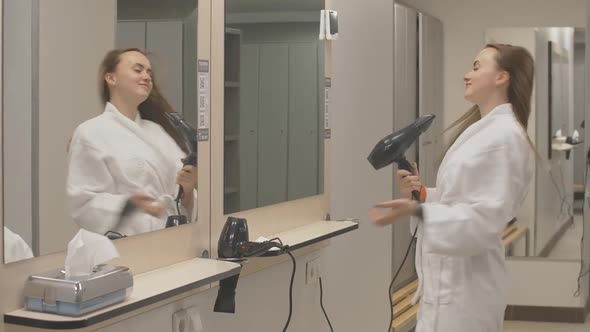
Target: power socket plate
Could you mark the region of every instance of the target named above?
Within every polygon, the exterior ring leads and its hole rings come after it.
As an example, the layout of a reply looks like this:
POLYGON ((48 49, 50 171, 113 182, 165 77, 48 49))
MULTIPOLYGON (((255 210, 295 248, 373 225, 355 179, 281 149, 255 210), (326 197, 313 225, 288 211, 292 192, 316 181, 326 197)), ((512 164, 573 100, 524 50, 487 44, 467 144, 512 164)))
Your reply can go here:
POLYGON ((306 263, 306 284, 311 284, 317 282, 318 282, 319 279, 321 274, 320 263, 320 259, 319 257, 311 260, 306 263))

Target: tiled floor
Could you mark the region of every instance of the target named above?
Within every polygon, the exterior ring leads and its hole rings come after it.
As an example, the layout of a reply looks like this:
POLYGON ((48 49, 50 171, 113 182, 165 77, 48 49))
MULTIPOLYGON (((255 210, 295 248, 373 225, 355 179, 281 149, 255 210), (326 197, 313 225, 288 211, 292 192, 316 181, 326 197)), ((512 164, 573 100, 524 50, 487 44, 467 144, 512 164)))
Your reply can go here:
POLYGON ((590 332, 590 321, 588 318, 586 324, 573 324, 551 323, 524 322, 514 321, 505 321, 504 332, 590 332))

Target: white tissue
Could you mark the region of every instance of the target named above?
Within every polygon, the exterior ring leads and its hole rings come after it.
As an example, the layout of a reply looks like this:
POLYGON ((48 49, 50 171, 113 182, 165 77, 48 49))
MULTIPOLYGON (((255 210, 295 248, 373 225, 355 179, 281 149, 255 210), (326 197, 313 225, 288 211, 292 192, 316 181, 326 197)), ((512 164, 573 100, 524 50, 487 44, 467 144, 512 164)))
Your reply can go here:
MULTIPOLYGON (((263 243, 261 242, 269 241, 269 239, 263 236, 261 236, 257 238, 254 242, 263 243)), ((271 251, 279 250, 279 248, 274 247, 269 250, 271 251)))
POLYGON ((119 256, 119 254, 113 243, 105 236, 82 229, 81 228, 68 245, 65 266, 66 279, 82 277, 90 275, 94 267, 99 264, 103 263, 119 256))
POLYGON ((261 236, 254 241, 255 242, 260 242, 258 243, 268 241, 269 239, 262 236, 261 236))

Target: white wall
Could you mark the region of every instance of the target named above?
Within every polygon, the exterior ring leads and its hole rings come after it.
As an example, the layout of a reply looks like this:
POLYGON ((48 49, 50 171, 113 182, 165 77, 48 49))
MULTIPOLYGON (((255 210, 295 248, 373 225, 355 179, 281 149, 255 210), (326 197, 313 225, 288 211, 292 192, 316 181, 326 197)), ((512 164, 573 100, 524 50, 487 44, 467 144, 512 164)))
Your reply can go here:
POLYGON ((376 172, 365 159, 375 143, 393 130, 393 78, 394 53, 393 48, 393 1, 375 0, 334 0, 333 8, 338 11, 340 39, 332 43, 333 86, 331 112, 333 120, 332 143, 332 167, 331 210, 333 219, 349 216, 360 217, 362 221, 358 233, 347 241, 336 241, 326 252, 327 271, 334 288, 328 291, 327 303, 337 324, 335 331, 386 331, 389 315, 387 288, 392 276, 392 236, 390 227, 378 228, 367 222, 366 214, 369 208, 377 202, 390 199, 392 195, 392 169, 388 167, 376 172))
MULTIPOLYGON (((172 332, 172 314, 180 309, 196 306, 200 309, 204 332, 223 331, 282 331, 288 315, 288 294, 291 271, 291 263, 286 263, 272 267, 267 270, 240 278, 236 292, 236 314, 216 313, 212 310, 216 299, 218 288, 211 289, 202 293, 154 310, 100 330, 100 332, 134 332, 145 331, 172 332)), ((305 262, 319 256, 319 252, 297 258, 297 269, 293 293, 293 312, 288 332, 297 332, 320 331, 326 328, 319 301, 319 283, 305 285, 305 262)), ((327 302, 329 295, 325 293, 324 304, 335 329, 344 331, 340 323, 335 321, 334 310, 327 302)), ((328 289, 335 287, 333 281, 326 277, 323 281, 324 292, 328 289)), ((341 239, 347 243, 350 239, 341 239)), ((352 296, 346 299, 352 301, 352 296)))
POLYGON ((587 278, 584 278, 586 282, 581 281, 581 287, 579 296, 575 295, 578 287, 577 278, 580 271, 580 266, 579 262, 562 260, 561 261, 538 258, 526 259, 528 258, 512 258, 507 261, 507 267, 508 277, 510 281, 508 285, 507 300, 510 305, 534 306, 549 307, 585 307, 587 296, 587 278), (554 272, 559 270, 559 274, 554 272))

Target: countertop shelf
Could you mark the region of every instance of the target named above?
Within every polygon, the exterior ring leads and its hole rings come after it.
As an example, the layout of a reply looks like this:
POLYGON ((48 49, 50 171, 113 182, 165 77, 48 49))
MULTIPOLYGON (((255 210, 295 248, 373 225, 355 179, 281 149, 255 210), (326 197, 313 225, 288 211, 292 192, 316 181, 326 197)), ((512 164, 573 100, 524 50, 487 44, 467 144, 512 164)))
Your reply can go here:
POLYGON ((4 323, 9 324, 47 329, 54 329, 58 330, 86 328, 96 324, 116 318, 147 306, 161 302, 178 295, 240 273, 241 265, 235 263, 209 259, 195 258, 134 276, 134 286, 132 294, 123 302, 102 309, 89 314, 76 317, 72 317, 36 312, 21 309, 4 314, 4 323))
MULTIPOLYGON (((133 292, 124 302, 104 308, 89 314, 77 317, 72 317, 36 312, 20 309, 3 315, 5 324, 55 330, 86 329, 100 323, 113 320, 121 316, 131 314, 136 310, 139 315, 142 308, 152 305, 156 305, 161 301, 164 305, 166 300, 198 288, 240 273, 242 266, 237 263, 218 260, 196 258, 134 276, 134 285, 133 292)), ((288 245, 291 252, 358 229, 359 225, 358 220, 343 220, 341 221, 320 221, 268 236, 267 238, 280 238, 284 245, 288 245)), ((264 256, 278 256, 286 253, 283 250, 271 250, 264 256)))
MULTIPOLYGON (((290 251, 296 250, 352 231, 358 229, 359 225, 358 220, 348 220, 336 221, 320 221, 265 237, 269 239, 279 238, 284 245, 288 245, 290 251)), ((276 249, 277 250, 271 250, 262 257, 277 256, 285 253, 284 251, 276 249)))

